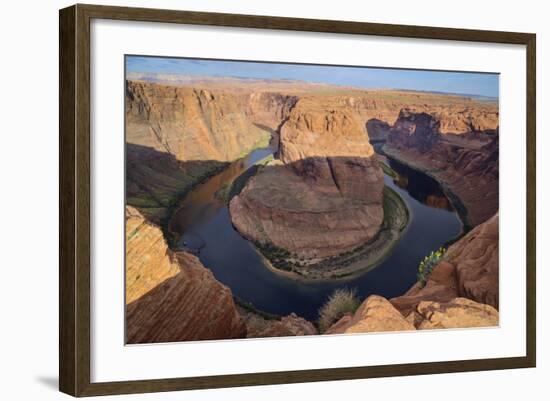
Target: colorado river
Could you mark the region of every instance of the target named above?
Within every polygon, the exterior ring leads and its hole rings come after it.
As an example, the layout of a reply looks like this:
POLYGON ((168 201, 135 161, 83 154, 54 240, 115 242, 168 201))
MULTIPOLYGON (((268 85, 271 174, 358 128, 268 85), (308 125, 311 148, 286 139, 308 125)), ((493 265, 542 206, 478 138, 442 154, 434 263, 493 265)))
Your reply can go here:
POLYGON ((333 291, 342 287, 355 288, 361 300, 374 293, 389 298, 401 295, 415 283, 418 264, 423 257, 460 233, 461 222, 436 181, 425 175, 393 160, 385 160, 398 175, 395 179, 385 174, 385 184, 397 192, 407 204, 411 213, 409 225, 390 255, 379 265, 363 274, 340 280, 309 282, 287 278, 268 269, 251 243, 239 235, 232 225, 227 205, 215 194, 232 184, 234 179, 255 163, 274 152, 269 148, 252 151, 247 157, 232 163, 223 171, 197 187, 183 200, 182 205, 174 214, 170 223, 170 229, 181 236, 179 246, 198 250, 201 263, 211 270, 217 279, 229 287, 235 296, 260 310, 279 315, 296 314, 310 320, 316 320, 319 309, 333 291))

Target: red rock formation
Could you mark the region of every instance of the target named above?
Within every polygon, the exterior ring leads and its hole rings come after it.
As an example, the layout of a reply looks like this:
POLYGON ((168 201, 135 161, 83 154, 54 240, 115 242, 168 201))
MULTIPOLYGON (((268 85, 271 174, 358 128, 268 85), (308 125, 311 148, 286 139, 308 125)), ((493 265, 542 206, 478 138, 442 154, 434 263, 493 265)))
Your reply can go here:
POLYGON ((477 227, 456 243, 449 248, 446 254, 446 259, 456 267, 457 287, 459 295, 479 302, 491 305, 498 309, 499 305, 499 215, 498 213, 490 219, 477 227))
MULTIPOLYGON (((476 132, 459 136, 444 135, 440 134, 441 122, 435 117, 425 113, 418 113, 403 109, 392 129, 384 148, 385 152, 403 162, 424 171, 433 176, 457 196, 466 209, 462 214, 470 227, 476 226, 491 217, 498 209, 498 154, 498 131, 476 132)), ((474 128, 484 124, 471 122, 474 128)))
POLYGON ((366 124, 366 128, 369 136, 370 143, 382 142, 386 142, 390 133, 391 127, 387 122, 375 118, 369 119, 366 124))
POLYGON ((316 335, 318 332, 314 325, 310 322, 300 317, 293 313, 278 319, 265 319, 253 313, 246 313, 247 338, 251 338, 274 337, 293 336, 316 335))
POLYGON ((159 229, 144 220, 137 210, 127 207, 126 301, 126 343, 144 343, 233 338, 241 338, 246 336, 246 326, 236 309, 230 289, 216 281, 211 271, 205 268, 195 256, 183 252, 175 253, 168 249, 159 229))
POLYGON ((297 96, 278 92, 261 91, 252 93, 249 98, 248 109, 248 113, 251 120, 258 124, 265 126, 274 131, 278 130, 280 125, 289 115, 291 110, 297 102, 298 98, 297 96))
POLYGON ((395 123, 388 138, 388 144, 399 148, 415 150, 422 152, 426 152, 432 149, 439 138, 440 122, 431 115, 423 112, 419 113, 412 112, 404 108, 399 114, 399 118, 395 123))
POLYGON ((231 161, 245 154, 259 142, 267 142, 269 134, 252 123, 246 113, 249 95, 228 90, 212 90, 181 86, 174 86, 138 81, 128 81, 126 87, 126 143, 146 146, 172 155, 180 161, 201 160, 231 161))
POLYGON ((230 210, 233 224, 246 237, 262 244, 270 244, 307 258, 326 257, 348 251, 369 240, 377 234, 383 219, 382 197, 383 185, 383 175, 363 125, 357 117, 344 108, 332 107, 337 102, 332 99, 308 99, 298 101, 280 131, 280 149, 279 156, 284 165, 276 164, 263 168, 249 182, 241 193, 230 202, 230 210))
POLYGON ((408 316, 423 301, 446 303, 458 297, 464 297, 483 304, 487 304, 497 309, 499 305, 499 281, 498 260, 499 238, 498 234, 499 226, 499 217, 498 213, 487 221, 474 229, 450 247, 445 254, 443 261, 437 265, 429 277, 425 286, 418 283, 402 296, 391 299, 391 303, 404 315, 408 316))
POLYGON ((497 326, 499 323, 499 314, 497 310, 489 305, 478 303, 469 299, 463 298, 457 298, 445 303, 426 301, 421 302, 417 307, 415 313, 415 325, 419 330, 432 329, 462 328, 485 327, 497 326))
POLYGON ((399 311, 393 307, 391 303, 383 297, 372 295, 364 301, 353 315, 346 315, 328 329, 325 334, 363 333, 370 332, 393 331, 415 330, 414 325, 407 321, 399 311))

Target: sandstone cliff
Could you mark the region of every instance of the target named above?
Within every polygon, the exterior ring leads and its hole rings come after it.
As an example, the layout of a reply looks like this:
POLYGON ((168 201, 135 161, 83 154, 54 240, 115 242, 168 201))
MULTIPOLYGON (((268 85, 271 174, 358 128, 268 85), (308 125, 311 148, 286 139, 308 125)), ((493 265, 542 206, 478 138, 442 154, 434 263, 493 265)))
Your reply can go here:
POLYGON ((171 86, 152 83, 128 81, 126 88, 126 130, 128 143, 145 146, 174 155, 176 159, 184 161, 195 160, 231 161, 245 154, 259 142, 266 142, 269 138, 269 134, 252 123, 246 114, 248 96, 228 91, 216 91, 183 86, 171 86))
POLYGON ((298 96, 294 95, 277 92, 261 91, 252 93, 249 97, 247 113, 252 121, 257 124, 267 127, 273 131, 278 131, 280 126, 288 117, 292 109, 298 100, 298 96))
POLYGON ((126 81, 126 113, 127 203, 140 209, 152 221, 159 223, 167 217, 167 208, 173 205, 194 185, 219 170, 225 163, 245 155, 256 147, 267 146, 271 137, 270 133, 254 124, 247 113, 249 94, 227 88, 202 89, 191 86, 163 84, 139 81, 126 81))
POLYGON ((498 234, 499 224, 499 217, 498 213, 490 219, 473 230, 450 247, 445 254, 444 260, 436 266, 424 286, 419 283, 415 284, 408 292, 401 296, 390 300, 395 307, 405 315, 407 315, 416 309, 421 302, 426 301, 445 303, 449 302, 458 297, 468 298, 479 303, 486 304, 498 309, 499 301, 499 283, 498 266, 499 238, 498 234))
POLYGON ((177 341, 236 338, 246 337, 246 327, 235 306, 230 289, 218 282, 210 271, 204 267, 196 257, 184 252, 175 253, 168 249, 160 230, 146 221, 136 209, 127 206, 126 217, 127 221, 126 286, 126 343, 172 342, 177 341))
POLYGON ((260 244, 270 244, 303 258, 322 258, 348 251, 373 238, 379 230, 383 219, 382 197, 383 175, 361 120, 344 108, 334 107, 333 99, 304 98, 298 101, 280 130, 279 163, 264 167, 249 182, 240 194, 231 201, 230 208, 233 224, 246 237, 260 244))
MULTIPOLYGON (((390 131, 384 151, 400 161, 422 170, 434 177, 460 199, 454 199, 457 208, 466 224, 468 229, 483 222, 492 216, 498 209, 498 162, 499 158, 498 139, 498 130, 480 131, 472 132, 462 135, 447 135, 441 134, 442 123, 438 118, 426 113, 420 113, 405 109, 400 112, 399 117, 390 131)), ((483 119, 478 122, 470 122, 473 128, 483 126, 483 119)))

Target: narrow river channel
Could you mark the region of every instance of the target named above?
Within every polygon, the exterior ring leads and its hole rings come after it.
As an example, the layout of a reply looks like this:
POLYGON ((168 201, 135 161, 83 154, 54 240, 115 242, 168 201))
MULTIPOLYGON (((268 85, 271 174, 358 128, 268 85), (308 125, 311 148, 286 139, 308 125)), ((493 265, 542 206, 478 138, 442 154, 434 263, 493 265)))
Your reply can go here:
POLYGON ((244 158, 231 163, 226 169, 195 188, 183 201, 180 208, 175 212, 170 222, 171 230, 181 235, 180 246, 198 249, 201 262, 210 269, 218 280, 228 286, 239 299, 253 304, 257 309, 279 315, 296 314, 310 320, 317 319, 319 309, 333 291, 339 287, 355 288, 361 299, 373 294, 390 298, 401 295, 415 283, 417 267, 423 257, 460 233, 462 223, 435 180, 394 160, 384 159, 399 176, 395 178, 385 175, 385 184, 398 192, 407 204, 412 214, 408 228, 392 252, 382 263, 360 275, 333 281, 311 282, 290 279, 277 274, 267 268, 251 243, 239 235, 232 225, 227 205, 217 197, 215 193, 231 184, 233 180, 255 163, 274 152, 270 147, 253 151, 244 158))

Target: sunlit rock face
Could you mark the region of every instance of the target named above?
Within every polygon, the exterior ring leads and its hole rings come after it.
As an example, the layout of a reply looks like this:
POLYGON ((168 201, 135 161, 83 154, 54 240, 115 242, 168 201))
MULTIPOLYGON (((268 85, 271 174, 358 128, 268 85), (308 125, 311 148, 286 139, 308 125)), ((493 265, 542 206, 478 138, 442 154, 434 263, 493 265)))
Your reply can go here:
POLYGON ((349 314, 343 317, 329 328, 325 333, 327 334, 361 333, 374 332, 415 330, 415 326, 405 319, 405 317, 386 299, 380 296, 372 295, 362 303, 354 314, 349 314))
POLYGON ((169 250, 160 229, 146 221, 136 209, 127 206, 126 214, 126 342, 132 343, 170 342, 192 340, 239 338, 246 336, 246 326, 236 309, 230 289, 218 282, 210 271, 201 264, 197 257, 184 252, 174 252, 169 250))
POLYGON ((458 297, 467 298, 478 303, 488 305, 496 309, 499 307, 499 213, 475 228, 449 248, 444 255, 444 260, 435 267, 424 286, 418 283, 413 286, 403 295, 389 300, 397 309, 405 315, 415 312, 419 304, 426 301, 445 304, 458 297))
POLYGON ((248 95, 229 88, 217 89, 204 89, 182 86, 173 86, 156 83, 136 81, 128 81, 126 87, 126 139, 127 143, 145 146, 173 155, 177 160, 183 161, 200 160, 231 161, 246 153, 253 148, 255 144, 270 136, 267 132, 254 125, 246 112, 248 105, 248 95))

